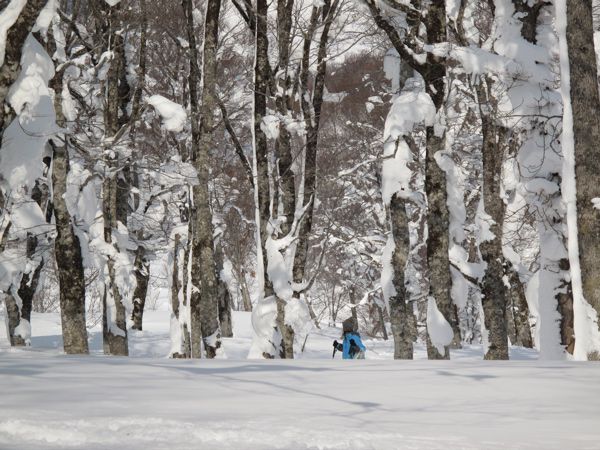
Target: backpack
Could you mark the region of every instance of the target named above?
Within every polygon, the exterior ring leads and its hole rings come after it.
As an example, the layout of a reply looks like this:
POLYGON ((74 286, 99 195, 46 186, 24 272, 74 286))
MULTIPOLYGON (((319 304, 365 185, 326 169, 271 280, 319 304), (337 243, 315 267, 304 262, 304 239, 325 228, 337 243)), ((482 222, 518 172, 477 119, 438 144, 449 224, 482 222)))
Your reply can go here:
POLYGON ((359 346, 355 343, 354 339, 350 338, 350 347, 349 354, 352 359, 365 359, 365 356, 364 351, 361 350, 359 346))

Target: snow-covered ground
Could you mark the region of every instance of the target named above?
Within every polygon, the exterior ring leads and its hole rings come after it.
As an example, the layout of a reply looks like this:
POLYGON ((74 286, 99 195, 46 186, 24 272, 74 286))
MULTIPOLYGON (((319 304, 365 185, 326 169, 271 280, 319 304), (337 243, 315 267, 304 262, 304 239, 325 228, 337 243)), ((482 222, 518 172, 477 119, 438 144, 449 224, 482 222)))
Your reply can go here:
MULTIPOLYGON (((60 354, 60 321, 56 314, 34 314, 32 348, 15 351, 4 346, 0 351, 0 450, 66 449, 290 449, 535 449, 596 450, 600 448, 600 363, 538 362, 534 352, 514 348, 511 356, 521 359, 508 362, 481 362, 481 349, 476 347, 454 352, 452 361, 391 361, 392 342, 366 340, 369 361, 331 360, 331 342, 340 329, 317 330, 308 337, 305 351, 297 361, 246 360, 252 334, 248 314, 235 314, 236 338, 224 340, 228 360, 171 360, 164 357, 168 352, 168 312, 148 311, 145 322, 146 331, 131 334, 131 358, 100 357, 101 338, 97 329, 90 334, 93 357, 71 357, 60 354)), ((416 356, 424 358, 424 350, 419 348, 416 356)))

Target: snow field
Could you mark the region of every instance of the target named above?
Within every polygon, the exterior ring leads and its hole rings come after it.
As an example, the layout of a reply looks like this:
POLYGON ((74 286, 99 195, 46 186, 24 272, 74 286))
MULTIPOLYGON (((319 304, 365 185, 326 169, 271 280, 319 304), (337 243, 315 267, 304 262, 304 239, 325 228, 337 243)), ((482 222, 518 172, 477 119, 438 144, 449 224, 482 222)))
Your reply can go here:
POLYGON ((0 450, 92 449, 367 449, 484 449, 559 449, 590 450, 600 448, 600 401, 600 364, 588 363, 535 361, 536 353, 513 347, 511 356, 529 361, 481 362, 482 349, 476 346, 453 352, 453 361, 426 361, 424 348, 417 347, 417 361, 392 361, 392 342, 365 339, 368 361, 331 360, 331 341, 341 333, 336 327, 317 330, 309 336, 305 352, 295 360, 246 360, 252 337, 249 313, 233 313, 236 338, 223 340, 228 360, 171 360, 164 357, 170 349, 167 311, 147 311, 144 332, 130 333, 132 358, 102 357, 100 330, 90 332, 91 357, 73 357, 60 354, 60 320, 57 314, 34 314, 32 348, 24 350, 0 349, 0 450))

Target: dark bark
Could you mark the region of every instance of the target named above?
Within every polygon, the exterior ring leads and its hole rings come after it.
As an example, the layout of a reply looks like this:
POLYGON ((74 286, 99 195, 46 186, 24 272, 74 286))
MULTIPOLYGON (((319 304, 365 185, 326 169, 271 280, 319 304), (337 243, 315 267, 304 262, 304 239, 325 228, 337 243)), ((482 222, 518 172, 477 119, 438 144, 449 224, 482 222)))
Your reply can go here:
MULTIPOLYGON (((434 297, 438 308, 453 329, 454 335, 453 345, 460 346, 460 334, 456 309, 450 295, 451 281, 448 248, 448 232, 449 218, 447 206, 447 189, 445 172, 439 167, 435 159, 436 153, 445 150, 445 135, 437 136, 433 127, 427 127, 426 139, 425 187, 429 209, 427 220, 428 231, 427 250, 427 258, 429 269, 429 295, 434 297)), ((403 61, 408 64, 424 78, 426 91, 430 96, 438 112, 444 108, 446 88, 446 60, 429 53, 424 63, 414 57, 418 32, 424 25, 427 44, 437 44, 447 41, 445 0, 432 0, 428 4, 426 13, 416 14, 418 9, 397 3, 393 5, 405 13, 409 29, 405 36, 401 36, 392 22, 387 19, 373 0, 365 0, 376 23, 386 34, 403 61)), ((428 358, 433 359, 449 359, 449 350, 447 346, 442 356, 430 342, 428 337, 428 358)))
POLYGON ((221 277, 221 273, 224 265, 224 259, 222 247, 220 242, 217 241, 215 251, 215 259, 216 271, 215 275, 218 285, 218 312, 221 331, 222 336, 230 338, 233 337, 232 310, 232 300, 229 288, 225 282, 221 277))
MULTIPOLYGON (((308 102, 308 81, 310 53, 310 47, 316 27, 319 9, 314 7, 304 44, 300 82, 301 86, 301 106, 305 122, 306 138, 304 169, 304 192, 302 202, 306 209, 300 223, 292 273, 294 283, 302 284, 305 280, 308 257, 309 241, 312 230, 314 211, 317 189, 317 155, 319 143, 319 132, 327 66, 327 46, 329 38, 329 32, 339 4, 339 0, 326 0, 321 13, 323 18, 321 32, 317 54, 317 67, 312 95, 312 102, 308 102)), ((285 346, 290 348, 293 343, 293 330, 287 326, 283 333, 285 346)), ((288 356, 293 358, 293 350, 287 349, 288 356)), ((300 299, 300 293, 295 291, 294 296, 300 299)))
POLYGON ((395 290, 395 295, 389 298, 389 310, 392 333, 394 340, 394 359, 413 359, 413 345, 416 335, 416 319, 412 309, 412 304, 408 302, 409 296, 405 286, 405 273, 409 250, 409 228, 405 202, 398 194, 394 194, 390 202, 389 210, 392 236, 394 240, 394 250, 391 262, 394 274, 392 282, 395 290))
POLYGON ((524 283, 521 282, 519 275, 516 270, 507 263, 507 268, 510 286, 507 292, 507 307, 506 311, 507 317, 507 325, 509 332, 510 342, 514 345, 529 348, 533 348, 533 340, 529 323, 529 310, 525 294, 524 283))
MULTIPOLYGON (((117 16, 119 5, 109 8, 104 18, 110 37, 107 41, 113 54, 106 80, 106 102, 104 110, 104 124, 106 136, 112 139, 116 136, 122 124, 120 117, 123 91, 122 84, 122 77, 125 70, 124 59, 125 45, 123 36, 114 29, 118 23, 117 16)), ((104 350, 105 354, 124 356, 128 355, 128 343, 126 321, 126 312, 121 293, 116 283, 115 261, 109 256, 107 259, 108 277, 105 281, 103 300, 103 328, 104 350)), ((104 230, 104 239, 106 243, 112 245, 118 253, 126 249, 119 249, 118 244, 113 238, 113 231, 117 229, 118 221, 126 221, 126 213, 123 206, 123 196, 118 192, 123 189, 117 174, 113 173, 117 170, 119 162, 117 154, 115 150, 113 154, 105 156, 106 171, 102 187, 104 230)))
POLYGON ((67 187, 67 178, 69 163, 68 149, 64 146, 56 145, 54 149, 53 168, 54 213, 57 233, 55 240, 55 255, 57 264, 60 289, 60 300, 61 320, 64 350, 68 354, 89 354, 85 312, 85 282, 80 240, 74 231, 73 220, 69 213, 64 197, 67 187))
MULTIPOLYGON (((282 118, 286 118, 291 112, 291 99, 289 93, 292 81, 290 74, 290 48, 291 44, 290 35, 291 31, 293 6, 294 0, 277 0, 277 38, 279 53, 278 67, 280 68, 277 78, 278 89, 276 90, 275 101, 277 111, 282 118)), ((276 153, 282 206, 285 222, 281 224, 282 235, 286 235, 290 232, 296 208, 296 195, 294 174, 292 170, 293 159, 291 145, 291 133, 287 130, 285 122, 280 124, 278 137, 276 143, 276 153)))
MULTIPOLYGON (((256 39, 255 44, 254 91, 253 114, 254 140, 255 157, 257 170, 257 177, 255 185, 258 199, 257 203, 258 213, 260 223, 259 232, 262 256, 257 263, 263 267, 264 297, 268 298, 275 294, 267 272, 267 257, 266 244, 268 229, 267 225, 271 217, 270 206, 270 192, 268 166, 268 148, 266 135, 260 126, 267 112, 268 77, 270 72, 268 53, 267 16, 268 5, 266 0, 256 0, 255 27, 255 33, 256 39)), ((273 350, 269 352, 264 352, 263 357, 270 359, 274 358, 276 351, 281 348, 281 342, 273 342, 273 350)), ((279 334, 277 328, 275 335, 279 334)))
POLYGON ((494 119, 488 112, 495 110, 496 105, 491 93, 491 81, 486 79, 476 88, 481 117, 483 143, 482 147, 483 165, 483 181, 482 192, 485 211, 491 219, 490 230, 494 237, 480 244, 482 258, 486 265, 486 270, 481 284, 482 302, 489 345, 484 359, 508 359, 508 335, 506 317, 508 294, 503 278, 507 264, 503 255, 502 244, 502 230, 505 214, 505 204, 501 194, 502 184, 502 166, 507 153, 507 130, 500 130, 494 119))
MULTIPOLYGON (((572 286, 570 280, 564 279, 560 287, 559 285, 559 292, 556 294, 557 306, 560 316, 560 330, 561 344, 571 356, 574 352, 575 346, 574 315, 572 286)), ((570 263, 568 258, 564 258, 559 261, 559 266, 562 271, 568 273, 570 268, 570 263)))
MULTIPOLYGON (((445 150, 445 135, 437 136, 433 127, 427 127, 426 134, 426 146, 425 187, 429 209, 427 220, 428 231, 427 256, 430 276, 429 283, 429 295, 434 297, 439 310, 450 325, 454 333, 453 345, 460 346, 460 334, 456 309, 452 301, 450 293, 452 282, 450 273, 449 254, 449 216, 447 204, 447 190, 446 175, 434 159, 436 154, 445 150)), ((444 108, 446 87, 446 67, 445 62, 428 53, 427 64, 419 70, 425 81, 427 92, 430 96, 438 112, 444 108)), ((427 31, 427 40, 429 44, 441 43, 446 41, 446 24, 445 1, 441 0, 433 0, 430 5, 424 21, 427 31)), ((449 359, 449 351, 447 347, 443 356, 430 342, 428 337, 428 358, 433 359, 449 359)))
POLYGON ((146 249, 140 244, 136 252, 135 267, 136 287, 133 294, 132 329, 139 330, 143 330, 143 317, 148 288, 150 273, 149 263, 146 258, 146 249))
MULTIPOLYGON (((594 35, 592 1, 570 0, 567 4, 567 39, 569 54, 570 78, 570 92, 573 115, 573 127, 575 147, 576 196, 579 254, 584 297, 600 316, 600 232, 600 211, 594 207, 593 199, 600 198, 600 184, 597 177, 600 172, 600 117, 597 113, 600 109, 600 99, 598 89, 597 60, 594 45, 594 35)), ((570 322, 572 306, 571 301, 562 298, 559 302, 559 308, 567 313, 563 320, 561 332, 563 336, 569 335, 572 326, 570 322)))
POLYGON ((11 346, 20 347, 27 345, 26 341, 19 335, 15 333, 15 331, 20 323, 21 317, 21 312, 18 304, 13 295, 9 293, 5 298, 5 304, 7 316, 8 332, 11 346))

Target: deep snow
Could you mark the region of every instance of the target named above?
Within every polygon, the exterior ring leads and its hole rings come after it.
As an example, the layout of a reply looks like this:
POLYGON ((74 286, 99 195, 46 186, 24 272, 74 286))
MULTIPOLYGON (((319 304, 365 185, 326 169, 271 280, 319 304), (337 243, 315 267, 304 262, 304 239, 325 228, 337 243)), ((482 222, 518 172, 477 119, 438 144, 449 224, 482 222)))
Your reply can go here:
MULTIPOLYGON (((534 361, 535 353, 513 348, 512 357, 526 359, 507 362, 482 362, 480 347, 453 352, 454 361, 391 361, 392 344, 366 339, 369 361, 331 361, 331 341, 340 331, 330 328, 310 334, 303 358, 293 361, 246 360, 251 334, 248 314, 234 314, 237 339, 225 339, 224 346, 229 360, 171 360, 164 358, 170 347, 168 340, 168 313, 149 310, 143 333, 131 333, 131 358, 100 356, 101 340, 98 331, 91 332, 92 357, 71 357, 60 354, 60 324, 57 314, 34 314, 32 348, 14 351, 4 346, 0 354, 0 450, 67 449, 313 449, 590 449, 598 449, 600 440, 600 364, 588 363, 534 361)), ((417 348, 417 357, 424 358, 424 349, 417 348)))

